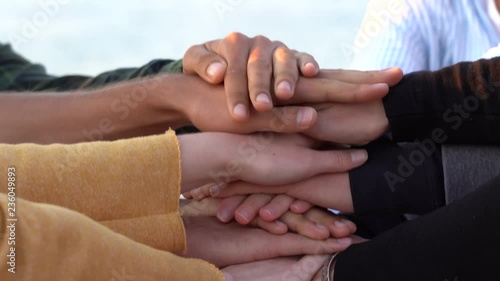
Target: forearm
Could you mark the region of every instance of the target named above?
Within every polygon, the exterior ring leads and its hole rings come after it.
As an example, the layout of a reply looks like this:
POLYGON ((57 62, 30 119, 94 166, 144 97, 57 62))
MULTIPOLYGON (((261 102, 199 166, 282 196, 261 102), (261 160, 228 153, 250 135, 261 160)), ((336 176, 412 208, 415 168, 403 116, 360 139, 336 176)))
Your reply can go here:
POLYGON ((189 124, 185 119, 179 104, 180 75, 162 75, 151 78, 126 82, 89 91, 79 90, 71 92, 55 93, 56 92, 6 94, 0 95, 0 142, 7 143, 20 143, 25 142, 42 143, 71 143, 100 140, 108 140, 161 133, 170 127, 175 128, 189 124))
MULTIPOLYGON (((200 260, 182 258, 163 250, 158 250, 136 242, 107 228, 83 215, 73 211, 55 206, 44 204, 39 204, 17 198, 16 205, 18 211, 16 215, 17 221, 6 222, 7 218, 7 195, 0 193, 0 226, 2 226, 0 233, 0 247, 1 253, 0 280, 56 280, 60 279, 69 280, 128 280, 136 278, 140 280, 201 280, 220 281, 224 280, 222 273, 214 266, 200 260), (8 229, 4 224, 15 225, 8 229)), ((183 231, 174 234, 180 240, 185 241, 183 231)))
POLYGON ((465 62, 433 72, 424 71, 407 74, 400 83, 391 89, 389 94, 384 98, 384 105, 393 137, 398 142, 408 141, 412 142, 416 139, 430 139, 436 143, 485 144, 500 144, 500 104, 499 100, 500 92, 499 82, 500 76, 500 57, 489 60, 482 60, 474 62, 465 62))
POLYGON ((338 256, 335 271, 335 281, 358 280, 413 280, 417 281, 426 280, 459 280, 463 281, 488 280, 498 280, 500 274, 497 269, 497 254, 500 250, 500 244, 498 239, 500 232, 498 221, 500 217, 500 207, 498 203, 500 178, 498 177, 462 199, 416 220, 408 222, 382 234, 370 241, 362 244, 354 245, 338 256))
POLYGON ((440 147, 429 142, 425 143, 416 143, 396 144, 386 139, 382 138, 366 146, 369 155, 368 160, 364 165, 349 172, 351 191, 355 215, 360 216, 367 215, 371 216, 376 215, 401 215, 407 213, 420 215, 425 214, 445 205, 443 174, 443 167, 440 147))

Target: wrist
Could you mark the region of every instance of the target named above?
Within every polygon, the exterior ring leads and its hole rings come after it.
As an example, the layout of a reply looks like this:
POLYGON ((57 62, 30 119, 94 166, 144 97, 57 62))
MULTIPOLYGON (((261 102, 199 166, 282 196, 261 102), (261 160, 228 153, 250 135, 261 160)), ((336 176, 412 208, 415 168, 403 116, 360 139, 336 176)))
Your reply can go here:
POLYGON ((189 81, 186 81, 186 75, 178 74, 161 74, 145 81, 144 87, 151 91, 151 98, 148 105, 152 112, 155 112, 159 118, 157 120, 162 123, 173 129, 192 125, 188 116, 189 111, 188 110, 190 97, 188 95, 190 86, 189 81))
POLYGON ((238 141, 241 136, 224 133, 197 133, 178 136, 180 149, 181 167, 181 177, 182 181, 181 192, 183 193, 200 186, 208 184, 216 184, 227 183, 235 180, 241 171, 240 167, 232 163, 239 163, 232 160, 238 152, 238 144, 242 141, 238 141))

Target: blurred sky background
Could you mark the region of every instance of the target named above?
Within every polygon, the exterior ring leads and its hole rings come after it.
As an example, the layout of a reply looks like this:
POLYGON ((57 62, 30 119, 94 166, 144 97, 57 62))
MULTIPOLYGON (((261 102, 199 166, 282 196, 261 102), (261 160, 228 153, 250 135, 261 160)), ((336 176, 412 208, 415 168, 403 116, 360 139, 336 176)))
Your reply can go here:
POLYGON ((17 51, 34 62, 43 63, 51 74, 86 74, 91 75, 121 67, 140 66, 156 58, 181 58, 189 46, 224 37, 231 31, 238 31, 251 36, 262 34, 274 40, 280 40, 292 48, 310 53, 315 56, 322 67, 329 68, 337 68, 348 67, 352 58, 341 48, 352 44, 362 20, 368 0, 212 0, 145 0, 141 1, 133 0, 110 1, 105 0, 0 0, 0 43, 10 42, 17 51))

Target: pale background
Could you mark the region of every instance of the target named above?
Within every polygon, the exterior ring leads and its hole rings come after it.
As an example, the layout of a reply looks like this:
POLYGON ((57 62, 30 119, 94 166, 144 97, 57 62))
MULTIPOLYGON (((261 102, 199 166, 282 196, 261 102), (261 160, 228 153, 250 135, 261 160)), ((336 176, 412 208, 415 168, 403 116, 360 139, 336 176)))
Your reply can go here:
POLYGON ((368 0, 184 0, 180 1, 168 0, 124 0, 118 1, 92 0, 0 0, 0 43, 11 42, 16 50, 32 61, 43 63, 51 74, 67 74, 74 73, 90 75, 120 67, 140 66, 155 58, 181 58, 189 46, 225 36, 232 31, 238 31, 248 35, 262 34, 274 40, 280 40, 293 48, 313 54, 317 59, 322 67, 335 68, 348 67, 353 57, 346 50, 353 43, 364 13, 368 0))

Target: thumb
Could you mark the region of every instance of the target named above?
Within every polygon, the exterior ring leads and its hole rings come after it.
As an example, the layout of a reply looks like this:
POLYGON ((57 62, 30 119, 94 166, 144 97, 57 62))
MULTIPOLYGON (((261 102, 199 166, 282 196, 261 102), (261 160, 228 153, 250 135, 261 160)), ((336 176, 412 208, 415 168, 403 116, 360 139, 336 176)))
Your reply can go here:
POLYGON ((206 48, 205 45, 196 45, 189 48, 186 52, 183 59, 183 67, 184 73, 189 74, 196 74, 207 82, 214 84, 218 84, 223 82, 225 75, 227 67, 227 63, 222 57, 206 48))

